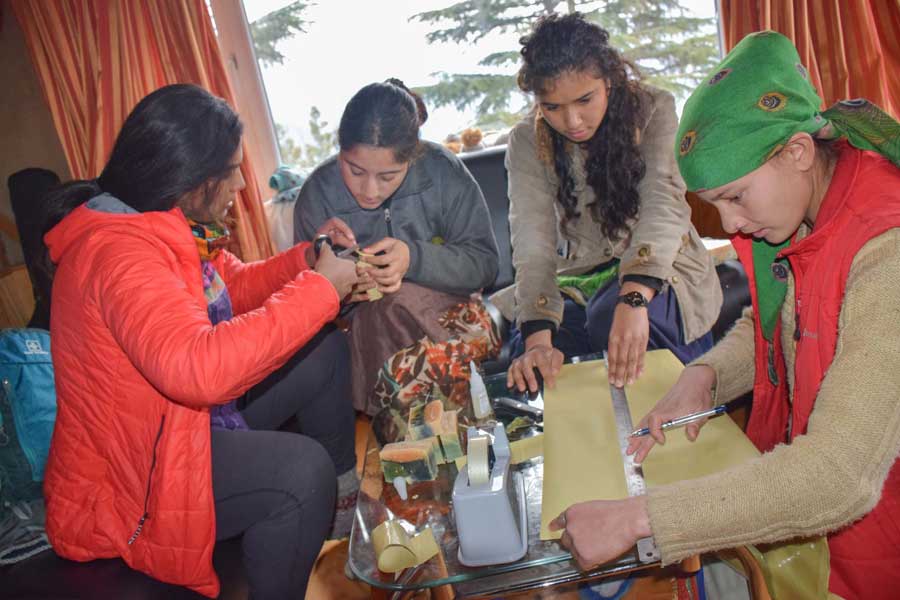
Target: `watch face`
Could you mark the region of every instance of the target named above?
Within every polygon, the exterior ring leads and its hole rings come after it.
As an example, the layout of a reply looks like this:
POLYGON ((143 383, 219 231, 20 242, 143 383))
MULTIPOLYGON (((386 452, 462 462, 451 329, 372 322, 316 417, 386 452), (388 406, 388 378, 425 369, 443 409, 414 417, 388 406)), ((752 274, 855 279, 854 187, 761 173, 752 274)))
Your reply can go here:
POLYGON ((633 307, 645 307, 648 303, 646 299, 640 292, 634 291, 635 292, 630 292, 619 297, 619 302, 626 304, 633 307))

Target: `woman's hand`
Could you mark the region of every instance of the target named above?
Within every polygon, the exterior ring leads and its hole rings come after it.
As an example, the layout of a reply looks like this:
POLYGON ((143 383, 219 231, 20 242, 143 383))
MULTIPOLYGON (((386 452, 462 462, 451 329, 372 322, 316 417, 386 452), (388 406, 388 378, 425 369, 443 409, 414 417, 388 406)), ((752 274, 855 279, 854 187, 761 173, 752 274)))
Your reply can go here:
MULTIPOLYGON (((325 222, 316 232, 313 237, 313 241, 320 235, 327 235, 331 240, 333 244, 342 246, 348 248, 356 244, 355 237, 352 231, 344 221, 337 217, 332 217, 325 222)), ((312 244, 305 250, 305 258, 307 265, 314 265, 316 262, 315 250, 312 244)))
POLYGON ((646 496, 635 496, 624 500, 610 501, 601 500, 585 502, 572 505, 548 524, 551 531, 565 529, 560 541, 571 553, 581 569, 586 571, 605 563, 619 556, 634 546, 639 539, 652 535, 647 509, 646 496))
MULTIPOLYGON (((638 423, 638 428, 649 427, 650 435, 632 438, 629 443, 626 454, 635 454, 635 462, 642 463, 645 458, 656 443, 665 444, 665 435, 661 428, 662 423, 675 418, 713 408, 712 391, 716 384, 716 373, 711 367, 704 365, 695 365, 684 369, 676 383, 646 416, 638 423)), ((685 434, 691 442, 698 437, 700 429, 708 419, 704 419, 685 425, 685 434)))
POLYGON ((538 391, 538 383, 533 369, 538 370, 546 385, 550 388, 555 387, 555 378, 562 366, 564 357, 560 351, 552 346, 551 339, 551 334, 549 330, 542 330, 534 333, 527 338, 525 344, 525 352, 511 362, 507 372, 507 387, 516 387, 521 393, 527 389, 532 392, 538 391))
MULTIPOLYGON (((643 371, 645 355, 649 338, 649 316, 647 307, 633 307, 619 302, 615 309, 608 341, 607 356, 609 368, 608 373, 610 383, 618 387, 633 383, 643 371)), ((652 288, 633 282, 626 282, 622 285, 620 296, 638 290, 649 302, 656 293, 652 288)))
POLYGON ((315 270, 329 280, 335 288, 341 300, 351 292, 353 285, 357 283, 358 279, 356 264, 350 260, 338 258, 334 253, 328 244, 323 244, 320 251, 319 257, 315 264, 315 270))
POLYGON ((357 263, 357 272, 359 279, 357 283, 353 286, 351 295, 347 302, 353 303, 357 302, 370 301, 367 290, 372 289, 378 289, 378 285, 372 277, 370 273, 373 267, 362 263, 357 263))
POLYGON ((320 235, 328 235, 334 245, 349 248, 356 244, 356 238, 351 228, 341 219, 337 217, 330 217, 324 224, 319 227, 314 236, 314 238, 320 235))
POLYGON ((365 262, 373 266, 369 271, 372 278, 377 284, 380 291, 384 293, 392 293, 399 290, 403 278, 409 269, 410 261, 410 255, 409 248, 405 242, 398 239, 387 237, 365 248, 363 252, 374 256, 366 257, 365 262), (376 255, 380 252, 385 254, 376 255))

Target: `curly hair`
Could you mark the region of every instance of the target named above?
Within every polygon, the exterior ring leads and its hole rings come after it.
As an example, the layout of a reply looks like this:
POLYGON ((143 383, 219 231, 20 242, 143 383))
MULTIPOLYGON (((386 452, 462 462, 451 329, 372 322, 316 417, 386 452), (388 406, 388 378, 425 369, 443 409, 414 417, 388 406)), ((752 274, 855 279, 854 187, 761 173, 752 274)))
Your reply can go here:
MULTIPOLYGON (((564 74, 587 72, 609 80, 609 94, 607 111, 596 133, 583 145, 587 151, 586 167, 588 184, 594 189, 597 199, 592 208, 593 218, 600 223, 603 233, 613 240, 630 234, 628 221, 636 217, 641 206, 637 187, 647 169, 637 146, 636 132, 643 126, 649 96, 640 83, 640 74, 637 68, 608 44, 609 34, 599 26, 589 22, 579 12, 562 16, 552 14, 541 17, 534 25, 532 33, 520 39, 523 62, 518 73, 518 85, 522 91, 539 95, 550 89, 557 78, 564 74)), ((567 139, 543 121, 552 139, 553 166, 559 181, 557 200, 564 210, 563 223, 579 217, 567 139)))

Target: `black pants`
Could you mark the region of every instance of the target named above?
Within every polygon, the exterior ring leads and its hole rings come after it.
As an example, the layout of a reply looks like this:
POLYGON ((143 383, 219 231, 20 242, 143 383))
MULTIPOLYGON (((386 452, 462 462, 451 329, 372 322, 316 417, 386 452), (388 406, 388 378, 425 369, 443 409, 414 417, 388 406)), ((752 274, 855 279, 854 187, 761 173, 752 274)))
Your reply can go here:
POLYGON ((251 390, 242 413, 252 431, 212 431, 212 472, 218 541, 243 534, 242 551, 252 599, 304 599, 308 577, 330 527, 335 504, 336 475, 355 467, 354 416, 350 400, 349 355, 345 335, 329 327, 322 331, 281 368, 251 390), (297 415, 301 433, 274 431, 293 415, 297 415))

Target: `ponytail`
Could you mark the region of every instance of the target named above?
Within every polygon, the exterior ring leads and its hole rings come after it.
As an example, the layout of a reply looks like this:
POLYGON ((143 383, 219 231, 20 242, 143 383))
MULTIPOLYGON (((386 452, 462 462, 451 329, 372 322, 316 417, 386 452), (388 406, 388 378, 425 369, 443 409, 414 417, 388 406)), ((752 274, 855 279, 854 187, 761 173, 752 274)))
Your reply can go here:
POLYGON ((403 90, 412 97, 415 102, 419 128, 427 121, 429 115, 425 104, 420 95, 412 91, 398 78, 389 78, 385 82, 403 90))
POLYGON ((44 216, 44 222, 42 228, 42 235, 45 235, 71 212, 95 196, 99 195, 103 192, 95 178, 91 180, 80 180, 66 183, 51 189, 43 199, 43 203, 45 207, 44 216))

